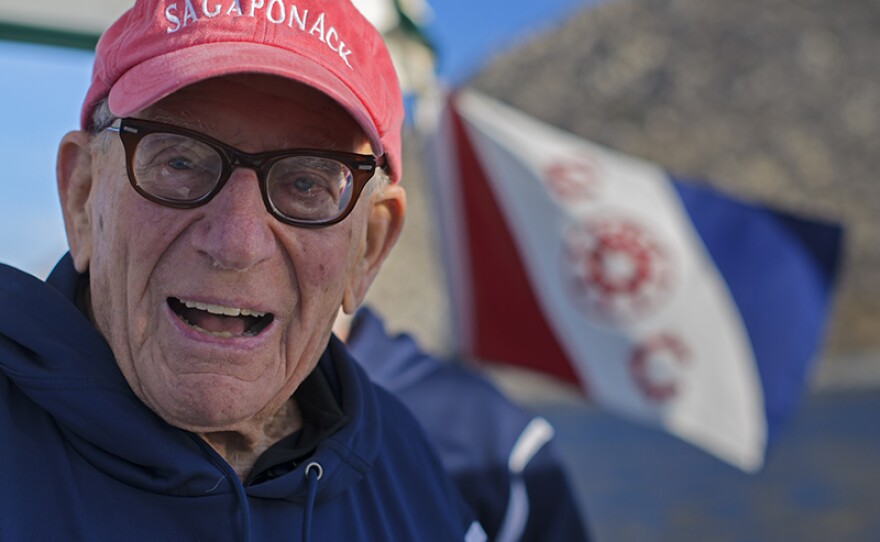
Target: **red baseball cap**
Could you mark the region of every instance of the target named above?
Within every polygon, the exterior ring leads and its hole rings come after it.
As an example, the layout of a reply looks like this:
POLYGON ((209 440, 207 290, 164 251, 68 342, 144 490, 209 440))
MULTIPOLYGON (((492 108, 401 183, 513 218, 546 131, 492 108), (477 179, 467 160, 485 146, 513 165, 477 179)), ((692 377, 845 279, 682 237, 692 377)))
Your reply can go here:
POLYGON ((348 0, 138 0, 133 7, 119 18, 102 36, 97 45, 92 81, 81 111, 81 126, 86 130, 97 102, 108 96, 110 111, 119 118, 131 115, 184 87, 205 79, 237 73, 258 73, 276 75, 306 84, 326 94, 348 111, 368 135, 375 155, 385 156, 392 181, 398 182, 401 170, 401 129, 404 111, 400 88, 391 58, 381 35, 348 0))

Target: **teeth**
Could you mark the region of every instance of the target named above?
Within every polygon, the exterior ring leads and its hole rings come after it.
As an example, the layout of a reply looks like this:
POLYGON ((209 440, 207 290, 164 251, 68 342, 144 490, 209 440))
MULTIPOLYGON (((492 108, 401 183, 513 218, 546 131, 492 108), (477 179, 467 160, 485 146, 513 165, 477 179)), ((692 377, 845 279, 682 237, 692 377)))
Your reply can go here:
POLYGON ((241 316, 264 317, 266 313, 248 309, 234 308, 193 301, 181 300, 187 308, 191 308, 206 311, 212 314, 228 316, 234 317, 241 316))
POLYGON ((190 324, 193 328, 203 333, 217 337, 224 338, 232 338, 236 336, 231 333, 227 331, 217 332, 209 331, 196 325, 190 324))

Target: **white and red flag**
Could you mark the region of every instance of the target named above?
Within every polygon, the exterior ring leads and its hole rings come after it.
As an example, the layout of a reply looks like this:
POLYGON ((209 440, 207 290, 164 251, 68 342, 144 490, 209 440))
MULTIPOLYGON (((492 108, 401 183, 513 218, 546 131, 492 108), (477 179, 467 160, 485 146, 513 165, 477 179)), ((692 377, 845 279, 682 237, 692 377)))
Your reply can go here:
POLYGON ((768 439, 799 399, 809 364, 820 342, 839 254, 841 228, 739 202, 713 191, 674 179, 658 166, 623 155, 552 127, 472 90, 453 95, 424 156, 435 184, 460 353, 481 359, 531 368, 578 384, 600 406, 658 426, 749 472, 762 466, 768 439))

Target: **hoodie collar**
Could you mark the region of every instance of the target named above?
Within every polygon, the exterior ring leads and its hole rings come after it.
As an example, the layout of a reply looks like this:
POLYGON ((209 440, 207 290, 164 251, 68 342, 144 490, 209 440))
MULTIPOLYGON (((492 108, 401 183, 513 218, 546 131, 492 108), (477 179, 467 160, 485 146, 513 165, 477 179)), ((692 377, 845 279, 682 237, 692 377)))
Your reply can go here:
POLYGON ((335 433, 349 421, 349 417, 344 413, 322 370, 315 370, 304 380, 294 394, 297 403, 302 413, 303 427, 298 431, 281 439, 259 456, 245 481, 245 485, 253 485, 286 474, 312 455, 322 441, 335 433))

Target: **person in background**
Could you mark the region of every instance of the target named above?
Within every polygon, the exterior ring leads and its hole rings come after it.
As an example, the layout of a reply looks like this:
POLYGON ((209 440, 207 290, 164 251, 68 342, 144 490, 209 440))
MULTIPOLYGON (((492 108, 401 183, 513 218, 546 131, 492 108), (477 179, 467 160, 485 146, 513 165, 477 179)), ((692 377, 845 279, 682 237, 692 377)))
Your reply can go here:
POLYGON ((491 539, 500 542, 579 542, 589 540, 589 533, 555 444, 553 428, 545 419, 533 416, 507 398, 487 379, 474 369, 454 360, 442 360, 423 351, 408 334, 389 335, 379 315, 368 307, 361 307, 353 317, 341 313, 334 327, 334 333, 344 341, 352 354, 375 382, 395 394, 412 411, 423 426, 449 472, 491 539))
POLYGON ((281 2, 140 0, 105 32, 97 46, 92 82, 81 111, 81 129, 64 135, 58 151, 57 182, 70 249, 45 282, 0 264, 0 540, 175 541, 478 541, 486 539, 409 411, 387 392, 373 384, 330 331, 340 306, 354 312, 399 234, 405 211, 405 194, 400 185, 403 105, 393 66, 382 38, 347 0, 281 2))

